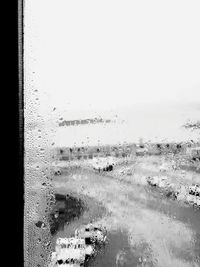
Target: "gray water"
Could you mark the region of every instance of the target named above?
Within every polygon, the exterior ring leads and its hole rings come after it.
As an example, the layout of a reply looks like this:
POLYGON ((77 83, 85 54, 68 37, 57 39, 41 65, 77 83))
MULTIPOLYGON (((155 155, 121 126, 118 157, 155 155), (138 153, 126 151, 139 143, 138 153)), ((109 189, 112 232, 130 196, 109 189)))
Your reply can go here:
MULTIPOLYGON (((45 125, 42 125, 46 129, 47 137, 50 143, 55 143, 55 146, 79 146, 105 144, 115 144, 121 142, 138 142, 141 137, 146 142, 150 141, 155 142, 178 142, 192 140, 198 141, 200 137, 199 131, 190 131, 182 126, 189 120, 194 121, 198 121, 200 117, 200 105, 165 104, 158 103, 156 104, 148 104, 134 105, 126 108, 94 112, 90 110, 87 113, 82 110, 78 111, 62 110, 50 117, 49 121, 45 121, 45 125), (115 122, 104 124, 92 124, 64 127, 59 127, 58 124, 60 117, 64 120, 77 120, 97 117, 99 116, 105 119, 110 119, 115 122)), ((29 127, 26 128, 26 132, 31 131, 32 137, 31 143, 34 142, 37 147, 38 143, 38 140, 34 138, 37 136, 37 121, 36 125, 33 129, 29 127)))

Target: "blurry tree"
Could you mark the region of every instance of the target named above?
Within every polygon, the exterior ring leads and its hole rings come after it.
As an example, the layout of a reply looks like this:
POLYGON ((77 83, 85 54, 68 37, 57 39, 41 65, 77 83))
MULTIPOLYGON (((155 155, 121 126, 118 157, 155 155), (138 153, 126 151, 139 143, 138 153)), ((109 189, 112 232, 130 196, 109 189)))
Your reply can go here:
POLYGON ((187 129, 196 130, 200 130, 200 121, 195 121, 197 122, 188 122, 184 125, 182 126, 185 127, 187 129))

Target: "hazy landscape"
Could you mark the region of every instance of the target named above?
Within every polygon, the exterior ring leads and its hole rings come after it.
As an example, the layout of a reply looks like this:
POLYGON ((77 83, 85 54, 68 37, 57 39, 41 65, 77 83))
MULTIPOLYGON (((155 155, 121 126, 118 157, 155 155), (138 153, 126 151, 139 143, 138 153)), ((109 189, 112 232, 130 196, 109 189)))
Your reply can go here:
MULTIPOLYGON (((109 266, 200 266, 200 222, 199 204, 200 196, 190 196, 189 187, 193 184, 200 184, 200 176, 199 161, 192 160, 189 150, 200 146, 199 129, 194 130, 183 127, 186 123, 197 121, 200 116, 199 105, 178 106, 173 105, 166 108, 152 107, 146 109, 141 106, 130 109, 115 110, 111 112, 102 111, 99 116, 103 118, 105 113, 110 122, 94 121, 95 113, 90 113, 90 123, 86 125, 58 125, 59 121, 68 120, 65 111, 60 117, 60 112, 53 110, 55 121, 41 124, 26 132, 27 138, 32 138, 31 146, 27 146, 28 156, 28 162, 27 175, 31 175, 32 179, 27 179, 27 195, 29 199, 26 204, 29 211, 28 227, 29 245, 35 242, 39 245, 30 249, 37 262, 45 262, 47 266, 57 238, 73 236, 75 230, 90 223, 107 229, 107 241, 104 247, 99 250, 96 256, 87 262, 85 266, 109 266), (98 163, 98 159, 105 162, 112 159, 113 168, 110 172, 100 166, 95 169, 94 161, 98 163), (39 143, 38 135, 46 138, 39 143), (149 182, 150 177, 155 180, 154 185, 149 182)), ((79 117, 74 115, 74 120, 80 121, 88 118, 86 113, 79 117)), ((68 114, 69 118, 73 119, 72 115, 68 114)))
POLYGON ((99 1, 87 0, 83 1, 49 0, 26 0, 19 25, 24 25, 20 36, 23 40, 22 61, 24 116, 24 267, 31 267, 178 267, 200 267, 200 262, 200 63, 200 1, 169 0, 165 1, 154 0, 134 1, 103 0, 99 1))

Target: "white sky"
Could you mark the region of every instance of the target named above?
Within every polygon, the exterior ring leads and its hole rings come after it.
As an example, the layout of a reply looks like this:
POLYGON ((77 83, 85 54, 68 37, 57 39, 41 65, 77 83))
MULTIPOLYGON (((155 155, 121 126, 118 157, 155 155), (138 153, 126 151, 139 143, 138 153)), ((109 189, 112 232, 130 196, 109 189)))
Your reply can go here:
POLYGON ((35 87, 39 91, 40 103, 43 108, 52 107, 87 108, 92 106, 106 108, 143 102, 162 101, 200 101, 200 0, 187 1, 181 0, 155 1, 104 0, 96 1, 80 0, 25 0, 25 79, 26 86, 32 85, 26 92, 27 96, 35 87))

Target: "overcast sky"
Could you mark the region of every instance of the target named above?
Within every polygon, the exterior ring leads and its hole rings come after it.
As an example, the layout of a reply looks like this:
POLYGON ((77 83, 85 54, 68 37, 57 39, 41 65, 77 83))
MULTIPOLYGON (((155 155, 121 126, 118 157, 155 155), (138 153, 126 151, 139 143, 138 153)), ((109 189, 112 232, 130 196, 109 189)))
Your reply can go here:
POLYGON ((66 108, 89 108, 94 106, 102 108, 107 108, 143 102, 162 101, 200 101, 200 1, 187 1, 181 0, 155 1, 103 0, 97 1, 57 0, 25 0, 25 77, 26 93, 36 88, 39 92, 40 103, 43 108, 57 106, 66 108))

